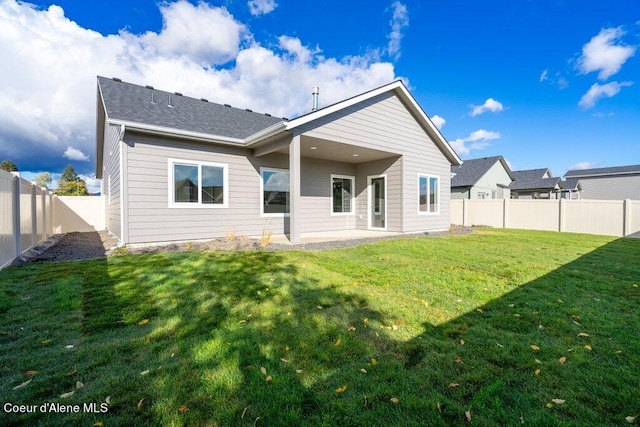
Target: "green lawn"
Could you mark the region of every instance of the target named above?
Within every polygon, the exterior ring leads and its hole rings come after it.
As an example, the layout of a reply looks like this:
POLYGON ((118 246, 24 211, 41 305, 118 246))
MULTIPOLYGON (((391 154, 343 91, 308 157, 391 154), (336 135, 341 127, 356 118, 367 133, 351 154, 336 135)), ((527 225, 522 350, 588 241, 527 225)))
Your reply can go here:
POLYGON ((84 262, 46 263, 7 268, 0 275, 0 425, 154 425, 461 425, 469 423, 477 425, 628 425, 624 417, 640 416, 640 239, 617 239, 609 237, 527 231, 480 229, 471 235, 385 241, 349 249, 314 252, 195 252, 128 255, 84 262), (6 413, 7 405, 78 404, 81 413, 6 413), (83 412, 83 404, 94 403, 93 412, 83 412))

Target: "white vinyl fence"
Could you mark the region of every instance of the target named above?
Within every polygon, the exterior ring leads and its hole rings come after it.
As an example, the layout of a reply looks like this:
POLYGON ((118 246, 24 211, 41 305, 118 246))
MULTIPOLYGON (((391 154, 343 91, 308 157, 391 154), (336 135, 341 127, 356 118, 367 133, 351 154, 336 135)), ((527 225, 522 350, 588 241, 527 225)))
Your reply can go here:
POLYGON ((25 252, 55 234, 77 231, 105 230, 104 213, 104 197, 58 197, 47 191, 32 184, 28 181, 5 171, 0 170, 0 269, 8 265, 25 252))
POLYGON ((502 228, 512 228, 595 234, 617 236, 626 236, 640 231, 640 201, 632 200, 569 200, 565 199, 547 200, 525 200, 515 199, 493 200, 464 200, 451 200, 451 222, 455 224, 468 225, 484 225, 502 228))

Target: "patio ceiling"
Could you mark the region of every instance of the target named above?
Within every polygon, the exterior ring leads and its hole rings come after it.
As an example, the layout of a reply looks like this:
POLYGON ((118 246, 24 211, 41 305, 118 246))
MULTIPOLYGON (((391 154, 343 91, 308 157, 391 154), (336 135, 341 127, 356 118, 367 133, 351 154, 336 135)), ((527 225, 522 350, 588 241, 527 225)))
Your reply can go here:
MULTIPOLYGON (((301 136, 301 157, 314 158, 355 164, 369 162, 386 158, 399 156, 398 153, 387 152, 329 140, 305 136, 301 136)), ((288 144, 273 152, 288 154, 289 150, 288 144)))

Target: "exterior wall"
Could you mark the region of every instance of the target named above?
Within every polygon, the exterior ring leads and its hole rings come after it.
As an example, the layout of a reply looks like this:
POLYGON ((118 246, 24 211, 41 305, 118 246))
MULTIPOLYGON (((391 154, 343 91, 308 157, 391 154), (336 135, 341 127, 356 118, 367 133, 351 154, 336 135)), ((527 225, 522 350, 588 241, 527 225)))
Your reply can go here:
MULTIPOLYGON (((128 226, 125 235, 129 237, 123 243, 141 243, 186 240, 225 237, 231 233, 240 236, 258 236, 265 232, 276 234, 289 233, 289 217, 261 217, 260 195, 261 167, 289 169, 288 155, 275 153, 255 158, 250 150, 240 147, 223 146, 169 139, 163 139, 128 133, 126 137, 126 168, 128 199, 125 208, 128 226), (228 164, 229 208, 169 208, 169 159, 228 164)), ((302 157, 301 162, 301 232, 355 229, 357 216, 362 212, 357 202, 355 215, 332 215, 331 196, 331 174, 356 176, 356 189, 365 181, 354 164, 329 161, 302 157)))
POLYGON ((580 183, 582 187, 582 199, 616 200, 623 199, 627 199, 640 200, 640 175, 629 175, 625 176, 620 176, 589 178, 580 178, 580 183))
MULTIPOLYGON (((450 163, 400 100, 392 93, 385 93, 363 102, 317 120, 299 128, 303 135, 399 154, 402 158, 402 176, 401 183, 402 199, 398 207, 402 213, 401 225, 395 224, 392 216, 388 217, 388 230, 395 229, 405 232, 412 232, 442 230, 449 228, 450 172, 450 163), (438 214, 418 215, 418 173, 439 177, 440 210, 438 214)), ((388 182, 388 196, 394 183, 388 182)), ((391 205, 388 213, 393 214, 391 205)), ((362 224, 358 218, 360 228, 362 224)))
POLYGON ((332 189, 331 174, 339 175, 352 176, 356 178, 356 192, 359 183, 362 179, 357 173, 357 168, 353 164, 333 162, 319 159, 301 158, 301 232, 308 232, 355 229, 357 215, 362 214, 356 202, 356 212, 350 215, 332 215, 332 189))
POLYGON ((359 164, 357 166, 356 186, 357 192, 356 206, 357 222, 356 228, 365 230, 369 228, 369 199, 368 178, 372 176, 386 175, 386 190, 387 194, 386 205, 386 231, 402 232, 402 172, 402 158, 396 157, 359 164))
POLYGON ((452 188, 450 192, 451 196, 451 200, 455 200, 468 199, 469 197, 470 188, 468 187, 460 187, 456 188, 452 188))
MULTIPOLYGON (((103 163, 102 194, 105 199, 105 226, 113 235, 122 240, 121 201, 121 175, 120 164, 121 160, 120 130, 119 126, 106 125, 103 158, 103 163)), ((101 230, 105 227, 95 229, 101 230)))
POLYGON ((506 192, 501 191, 504 189, 498 187, 498 184, 508 186, 512 181, 504 167, 503 167, 501 162, 498 161, 491 167, 471 189, 471 199, 499 199, 504 198, 504 193, 508 199, 509 195, 508 188, 506 192), (481 197, 481 193, 486 194, 486 197, 481 197))

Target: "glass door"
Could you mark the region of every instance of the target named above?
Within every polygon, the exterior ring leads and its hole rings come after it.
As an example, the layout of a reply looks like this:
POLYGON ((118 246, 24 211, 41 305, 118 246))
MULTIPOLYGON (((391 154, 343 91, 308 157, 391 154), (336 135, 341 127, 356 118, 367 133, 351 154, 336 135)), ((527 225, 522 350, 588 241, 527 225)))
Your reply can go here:
POLYGON ((370 180, 369 196, 370 224, 370 228, 375 229, 386 229, 386 180, 384 176, 380 177, 371 177, 370 180))

